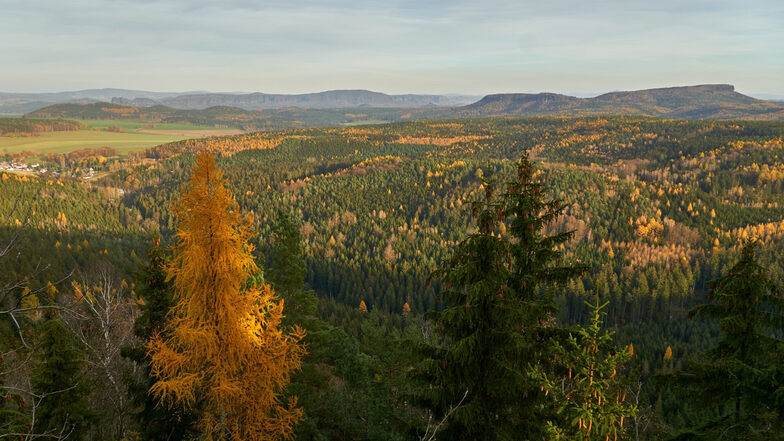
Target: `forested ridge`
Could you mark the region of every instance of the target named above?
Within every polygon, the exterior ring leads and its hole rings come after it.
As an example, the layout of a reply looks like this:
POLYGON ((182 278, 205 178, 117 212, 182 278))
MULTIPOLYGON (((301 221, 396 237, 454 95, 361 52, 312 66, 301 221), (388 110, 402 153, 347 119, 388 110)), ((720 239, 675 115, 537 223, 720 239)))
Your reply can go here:
POLYGON ((606 93, 592 98, 582 98, 554 93, 507 93, 488 95, 471 104, 455 105, 459 102, 468 103, 464 97, 410 95, 404 96, 390 96, 367 91, 329 91, 315 94, 287 95, 248 94, 244 95, 206 94, 165 97, 159 101, 142 98, 138 100, 119 99, 108 102, 55 104, 27 113, 26 117, 93 119, 130 119, 154 122, 171 122, 234 127, 246 130, 267 130, 321 126, 337 126, 383 122, 497 117, 630 115, 666 118, 714 120, 748 120, 779 121, 784 119, 784 106, 777 102, 758 99, 736 92, 734 86, 726 84, 705 84, 698 85, 606 93))
POLYGON ((79 130, 82 127, 80 123, 74 121, 54 119, 40 119, 18 118, 0 118, 0 136, 34 136, 44 132, 67 131, 79 130))
MULTIPOLYGON (((722 358, 731 327, 707 314, 688 314, 696 306, 714 301, 724 275, 740 273, 739 262, 765 269, 755 277, 771 284, 756 288, 780 296, 784 275, 784 124, 773 122, 667 120, 635 117, 567 118, 542 117, 422 121, 347 128, 312 128, 183 141, 116 158, 80 158, 42 163, 59 176, 0 174, 0 244, 13 244, 0 257, 2 308, 34 311, 0 315, 0 331, 4 335, 3 392, 8 398, 2 418, 29 419, 29 408, 16 403, 30 370, 40 365, 38 340, 73 338, 74 376, 85 375, 96 391, 84 393, 88 404, 78 429, 82 439, 167 439, 149 421, 193 422, 188 413, 204 409, 174 409, 164 419, 145 403, 146 391, 126 387, 141 382, 143 355, 121 357, 119 348, 138 346, 152 335, 132 331, 156 292, 166 292, 165 275, 152 292, 149 276, 171 258, 182 218, 174 209, 191 176, 197 153, 213 154, 240 213, 249 217, 256 266, 263 269, 250 278, 268 284, 285 300, 283 329, 303 328, 306 353, 285 394, 296 396, 303 415, 293 432, 296 439, 425 439, 473 431, 457 429, 468 420, 481 421, 481 403, 456 391, 422 402, 422 384, 436 385, 446 374, 427 377, 428 369, 449 358, 448 343, 463 337, 438 331, 438 322, 450 327, 467 321, 434 316, 456 307, 453 291, 468 279, 449 273, 471 267, 443 267, 468 245, 487 246, 491 256, 508 247, 512 263, 497 263, 515 275, 516 250, 526 243, 514 223, 534 201, 511 208, 516 188, 534 192, 521 181, 520 158, 526 155, 533 163, 528 180, 541 184, 541 201, 559 200, 560 211, 530 231, 564 240, 546 242, 561 265, 584 268, 557 283, 513 286, 510 282, 492 282, 533 299, 550 299, 538 320, 580 336, 571 341, 564 334, 543 332, 540 344, 557 338, 563 366, 540 366, 511 390, 543 392, 536 403, 550 403, 543 393, 555 376, 580 371, 564 354, 593 346, 585 354, 612 365, 622 383, 606 383, 630 408, 603 409, 621 418, 602 432, 582 420, 573 432, 570 421, 536 413, 521 396, 517 415, 541 419, 522 439, 652 439, 712 439, 727 419, 750 430, 728 439, 770 439, 780 421, 777 404, 767 404, 759 421, 745 421, 745 407, 686 403, 678 372, 704 373, 710 357, 694 361, 701 353, 722 358), (91 304, 115 304, 110 326, 91 316, 91 304), (480 221, 486 210, 498 217, 489 231, 480 221), (115 349, 100 353, 94 339, 110 334, 103 342, 115 349), (102 287, 107 296, 85 295, 84 287, 102 287), (96 169, 95 179, 76 177, 86 166, 96 169), (626 353, 628 357, 598 357, 602 354, 626 353), (616 331, 609 341, 600 330, 616 331), (63 326, 42 325, 58 318, 63 326)), ((524 423, 512 419, 488 439, 506 439, 524 423)), ((781 324, 774 320, 754 332, 767 337, 781 336, 781 324)), ((763 372, 773 361, 762 357, 738 361, 763 372)), ((774 382, 756 382, 747 389, 774 395, 774 382)), ((177 436, 194 436, 195 426, 182 427, 177 436)), ((780 350, 772 343, 758 347, 759 354, 780 350)), ((589 393, 578 382, 570 393, 589 393)), ((776 312, 775 301, 762 309, 776 312)), ((775 368, 766 378, 781 378, 775 368)), ((733 285, 729 292, 747 289, 733 285)))

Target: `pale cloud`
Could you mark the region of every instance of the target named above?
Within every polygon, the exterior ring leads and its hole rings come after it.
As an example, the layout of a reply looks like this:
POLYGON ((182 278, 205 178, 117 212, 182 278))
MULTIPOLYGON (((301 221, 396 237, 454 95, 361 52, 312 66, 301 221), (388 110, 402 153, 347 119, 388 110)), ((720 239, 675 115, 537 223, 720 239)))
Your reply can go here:
POLYGON ((618 0, 596 1, 555 0, 547 1, 383 1, 355 2, 340 0, 305 1, 197 0, 74 0, 70 1, 0 0, 0 91, 26 91, 113 87, 159 90, 237 90, 275 92, 300 92, 339 88, 364 88, 396 93, 417 92, 440 93, 451 92, 484 93, 510 91, 534 91, 587 92, 713 82, 734 83, 740 91, 784 94, 784 1, 648 1, 618 0))

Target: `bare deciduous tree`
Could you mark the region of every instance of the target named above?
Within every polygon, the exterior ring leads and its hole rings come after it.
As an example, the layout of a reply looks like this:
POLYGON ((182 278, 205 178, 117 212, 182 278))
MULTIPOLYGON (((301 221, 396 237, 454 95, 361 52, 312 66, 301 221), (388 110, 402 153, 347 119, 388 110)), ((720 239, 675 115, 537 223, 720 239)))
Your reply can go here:
POLYGON ((429 413, 428 420, 425 432, 420 438, 420 441, 433 441, 441 429, 451 416, 462 404, 467 397, 469 390, 466 390, 462 398, 457 404, 450 407, 441 420, 437 422, 433 421, 433 417, 432 413, 429 413))
MULTIPOLYGON (((6 352, 0 353, 0 358, 3 362, 0 366, 0 395, 9 401, 13 395, 23 401, 19 405, 20 415, 26 422, 26 429, 20 432, 11 419, 0 420, 0 440, 9 439, 29 441, 42 439, 53 440, 66 440, 74 429, 66 424, 56 430, 43 430, 38 427, 37 410, 45 399, 56 399, 56 394, 68 392, 71 388, 49 393, 35 393, 30 383, 30 374, 32 362, 32 347, 25 339, 25 330, 22 320, 48 310, 55 310, 68 315, 79 317, 74 312, 61 306, 49 304, 41 304, 39 298, 44 294, 54 294, 55 287, 71 277, 71 272, 53 283, 37 286, 33 284, 51 267, 39 259, 32 271, 23 275, 7 272, 0 277, 0 318, 7 317, 13 324, 19 339, 18 342, 8 342, 1 348, 6 352)), ((17 196, 13 201, 11 210, 0 214, 0 224, 10 224, 9 219, 22 219, 4 244, 0 246, 0 260, 11 258, 24 258, 22 251, 17 249, 23 231, 30 221, 29 210, 20 216, 22 209, 21 196, 17 196)))
POLYGON ((49 393, 35 393, 28 381, 25 387, 3 386, 7 393, 15 393, 26 398, 24 402, 29 403, 29 419, 27 431, 15 431, 9 422, 4 425, 0 421, 0 440, 8 438, 8 439, 28 441, 41 440, 63 441, 68 440, 74 429, 74 426, 66 421, 62 426, 56 429, 43 430, 38 428, 37 410, 45 399, 56 399, 57 395, 68 392, 76 387, 75 386, 49 393))
POLYGON ((129 345, 134 341, 133 328, 134 319, 137 311, 124 281, 120 280, 115 271, 108 263, 100 263, 90 275, 82 274, 79 281, 72 281, 74 295, 67 308, 77 311, 79 315, 62 318, 66 325, 86 349, 86 360, 88 364, 88 374, 98 387, 94 388, 92 402, 96 408, 106 414, 107 418, 102 427, 111 431, 112 437, 119 438, 127 435, 131 403, 127 395, 122 379, 124 373, 131 369, 130 362, 121 356, 121 348, 129 345))

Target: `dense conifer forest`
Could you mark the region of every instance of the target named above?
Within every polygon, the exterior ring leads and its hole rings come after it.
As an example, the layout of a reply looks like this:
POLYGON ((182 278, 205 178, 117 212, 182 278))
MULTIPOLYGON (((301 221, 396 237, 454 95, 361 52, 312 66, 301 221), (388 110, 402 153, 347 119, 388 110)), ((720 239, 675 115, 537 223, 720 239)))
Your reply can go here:
POLYGON ((620 116, 459 119, 334 128, 311 128, 182 141, 122 156, 86 155, 37 158, 46 172, 0 172, 0 391, 0 438, 103 440, 244 439, 351 440, 520 439, 541 440, 778 439, 784 431, 782 312, 784 283, 784 122, 692 121, 620 116), (268 351, 279 357, 262 357, 252 351, 268 351))

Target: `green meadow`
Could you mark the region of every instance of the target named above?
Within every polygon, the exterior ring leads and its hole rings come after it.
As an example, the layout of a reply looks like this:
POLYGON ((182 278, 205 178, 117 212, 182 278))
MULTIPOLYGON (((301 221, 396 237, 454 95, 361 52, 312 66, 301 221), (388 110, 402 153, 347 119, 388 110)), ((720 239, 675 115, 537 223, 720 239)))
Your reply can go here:
POLYGON ((140 133, 134 132, 120 133, 92 130, 82 130, 78 131, 56 132, 45 133, 38 136, 28 137, 0 137, 0 152, 31 151, 42 154, 55 153, 65 153, 84 148, 93 148, 106 146, 113 147, 121 154, 165 143, 184 139, 188 137, 175 135, 140 133))
POLYGON ((76 131, 46 132, 36 136, 0 136, 0 154, 21 151, 32 151, 43 155, 51 153, 65 153, 85 148, 93 148, 106 146, 113 147, 121 155, 134 151, 170 142, 191 138, 208 136, 203 131, 211 131, 213 135, 219 135, 221 130, 213 127, 207 127, 182 124, 160 123, 153 124, 142 121, 104 120, 80 120, 85 125, 84 129, 76 131), (146 133, 137 130, 170 130, 195 131, 192 134, 146 133), (119 127, 123 132, 105 131, 108 126, 119 127))
POLYGON ((76 120, 79 122, 88 126, 87 129, 102 130, 110 126, 119 127, 124 130, 128 131, 132 131, 140 129, 169 130, 221 130, 214 127, 172 123, 152 123, 148 121, 120 120, 76 120))

